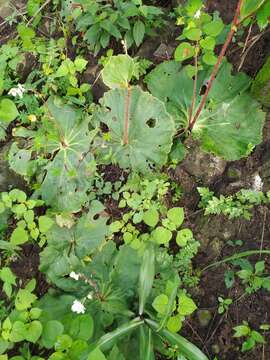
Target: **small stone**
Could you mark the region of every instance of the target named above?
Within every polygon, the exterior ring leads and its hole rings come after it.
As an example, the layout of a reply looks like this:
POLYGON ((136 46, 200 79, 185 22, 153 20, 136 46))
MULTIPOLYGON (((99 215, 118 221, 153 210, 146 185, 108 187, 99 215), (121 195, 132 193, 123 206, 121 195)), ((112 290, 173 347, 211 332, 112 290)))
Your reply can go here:
POLYGON ((198 310, 197 313, 198 318, 199 322, 202 327, 207 327, 209 323, 212 318, 212 315, 210 311, 208 310, 198 310))
POLYGON ((188 153, 185 159, 181 162, 179 166, 183 168, 187 173, 195 177, 198 181, 202 181, 205 186, 209 185, 220 178, 223 174, 225 170, 226 166, 226 161, 223 159, 217 157, 212 154, 203 152, 196 141, 190 139, 184 143, 188 149, 188 153))

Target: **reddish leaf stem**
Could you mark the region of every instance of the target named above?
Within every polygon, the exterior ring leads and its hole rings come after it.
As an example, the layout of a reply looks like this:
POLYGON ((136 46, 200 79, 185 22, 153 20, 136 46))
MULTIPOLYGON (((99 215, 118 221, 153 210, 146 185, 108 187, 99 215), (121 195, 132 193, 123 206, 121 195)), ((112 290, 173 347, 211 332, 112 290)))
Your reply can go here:
POLYGON ((219 55, 217 62, 214 67, 204 95, 194 116, 189 125, 189 129, 192 130, 202 111, 205 105, 210 91, 221 64, 226 52, 228 47, 231 42, 239 24, 240 24, 239 18, 241 9, 243 2, 243 0, 239 0, 237 6, 232 24, 231 29, 223 46, 219 55))

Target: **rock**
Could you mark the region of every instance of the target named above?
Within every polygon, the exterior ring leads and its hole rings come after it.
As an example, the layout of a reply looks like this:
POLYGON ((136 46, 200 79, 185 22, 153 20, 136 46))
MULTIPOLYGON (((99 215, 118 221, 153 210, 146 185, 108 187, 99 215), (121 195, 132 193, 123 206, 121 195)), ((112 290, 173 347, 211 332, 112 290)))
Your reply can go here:
POLYGON ((169 45, 167 45, 163 43, 161 43, 159 47, 155 50, 154 54, 154 58, 155 57, 160 60, 167 60, 171 58, 174 52, 175 48, 169 45))
POLYGON ((197 315, 200 325, 203 327, 207 327, 209 323, 212 318, 212 315, 210 311, 208 310, 199 310, 197 311, 197 315))
POLYGON ((225 160, 217 157, 212 154, 206 153, 201 150, 198 143, 190 138, 185 144, 188 149, 188 154, 184 160, 179 166, 185 170, 189 174, 196 178, 197 182, 202 182, 205 187, 209 185, 220 178, 224 172, 227 164, 225 160))
POLYGON ((269 107, 270 107, 270 57, 268 57, 268 59, 257 75, 254 81, 251 89, 253 94, 257 100, 261 102, 264 106, 269 107))

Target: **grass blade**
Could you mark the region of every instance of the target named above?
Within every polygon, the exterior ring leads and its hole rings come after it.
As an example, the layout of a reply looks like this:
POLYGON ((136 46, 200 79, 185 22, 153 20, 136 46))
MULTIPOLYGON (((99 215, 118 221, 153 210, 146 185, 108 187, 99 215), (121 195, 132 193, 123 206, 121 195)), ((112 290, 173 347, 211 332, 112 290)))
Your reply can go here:
POLYGON ((126 335, 143 324, 145 322, 139 318, 136 318, 129 322, 120 326, 115 330, 106 334, 100 338, 96 344, 96 348, 98 348, 102 351, 106 351, 112 347, 120 338, 126 335))
POLYGON ((254 255, 258 255, 265 254, 270 255, 270 250, 249 250, 251 251, 247 251, 235 254, 231 256, 221 260, 213 263, 207 266, 200 271, 203 272, 213 267, 215 267, 224 263, 236 260, 244 257, 248 257, 254 255))
POLYGON ((140 327, 140 360, 155 360, 154 352, 153 348, 152 335, 152 329, 144 325, 140 327))

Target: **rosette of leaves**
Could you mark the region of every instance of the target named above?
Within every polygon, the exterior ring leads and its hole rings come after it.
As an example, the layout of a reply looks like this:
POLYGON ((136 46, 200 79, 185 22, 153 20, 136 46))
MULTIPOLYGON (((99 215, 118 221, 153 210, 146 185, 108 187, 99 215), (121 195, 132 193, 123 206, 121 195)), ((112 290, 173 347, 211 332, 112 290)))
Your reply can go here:
MULTIPOLYGON (((250 79, 245 75, 241 73, 234 76, 231 75, 232 66, 228 62, 224 61, 211 90, 209 94, 207 103, 195 125, 192 130, 193 137, 199 140, 203 150, 213 153, 230 161, 239 159, 248 155, 256 145, 260 143, 262 139, 262 132, 265 116, 258 104, 250 95, 248 90, 250 83, 250 79)), ((145 79, 148 87, 152 94, 164 102, 168 111, 173 117, 176 123, 180 127, 188 128, 189 110, 191 106, 193 97, 193 82, 188 73, 187 68, 180 65, 173 61, 163 63, 155 68, 145 79)), ((205 71, 198 73, 198 78, 196 91, 195 108, 197 107, 201 99, 201 92, 209 77, 209 73, 205 71)))
POLYGON ((50 154, 52 159, 46 167, 46 174, 38 192, 46 203, 61 211, 77 212, 88 199, 87 192, 91 187, 92 180, 95 169, 95 164, 93 156, 90 152, 90 148, 91 142, 95 134, 95 131, 90 132, 88 128, 89 122, 87 118, 83 116, 82 112, 68 105, 63 104, 56 98, 50 98, 47 103, 48 116, 53 126, 47 137, 46 150, 50 154))
POLYGON ((47 233, 47 247, 41 252, 40 270, 45 273, 49 281, 55 284, 59 287, 67 291, 74 290, 74 284, 71 279, 65 277, 73 270, 82 267, 84 258, 93 254, 104 241, 108 231, 108 227, 106 226, 107 218, 103 205, 97 201, 92 201, 89 212, 80 218, 75 225, 71 226, 67 224, 54 225, 47 233))
POLYGON ((107 126, 108 132, 104 134, 103 138, 104 142, 101 150, 103 154, 111 154, 112 161, 117 163, 123 168, 131 168, 135 171, 139 171, 145 173, 149 171, 152 165, 163 166, 166 162, 168 153, 170 152, 174 130, 174 125, 171 117, 167 112, 162 102, 148 93, 143 91, 138 86, 130 86, 129 82, 136 72, 136 67, 132 59, 127 55, 120 55, 111 58, 105 66, 103 73, 103 82, 113 90, 108 91, 100 101, 100 107, 94 114, 94 121, 107 126))

